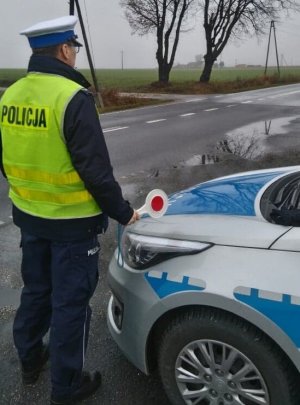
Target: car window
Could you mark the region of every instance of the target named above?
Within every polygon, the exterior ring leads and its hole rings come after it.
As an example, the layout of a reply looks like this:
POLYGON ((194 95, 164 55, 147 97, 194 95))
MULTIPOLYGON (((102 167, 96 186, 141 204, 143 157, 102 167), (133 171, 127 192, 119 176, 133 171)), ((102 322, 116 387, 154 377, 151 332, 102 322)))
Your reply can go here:
POLYGON ((261 212, 264 218, 270 222, 274 222, 270 215, 273 210, 300 210, 300 173, 298 172, 283 177, 278 180, 272 184, 270 186, 265 192, 261 198, 260 207, 261 212))

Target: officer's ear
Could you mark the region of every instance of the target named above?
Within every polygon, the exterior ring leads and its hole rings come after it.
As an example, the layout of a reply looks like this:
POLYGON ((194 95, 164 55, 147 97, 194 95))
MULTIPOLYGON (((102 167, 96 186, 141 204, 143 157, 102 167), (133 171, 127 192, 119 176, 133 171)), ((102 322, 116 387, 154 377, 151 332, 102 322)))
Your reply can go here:
POLYGON ((62 44, 59 49, 59 57, 60 55, 63 60, 63 61, 67 61, 69 58, 70 50, 68 45, 66 44, 62 44))
POLYGON ((73 48, 68 45, 69 44, 64 43, 59 46, 57 58, 65 63, 71 65, 72 67, 74 58, 74 53, 73 48))

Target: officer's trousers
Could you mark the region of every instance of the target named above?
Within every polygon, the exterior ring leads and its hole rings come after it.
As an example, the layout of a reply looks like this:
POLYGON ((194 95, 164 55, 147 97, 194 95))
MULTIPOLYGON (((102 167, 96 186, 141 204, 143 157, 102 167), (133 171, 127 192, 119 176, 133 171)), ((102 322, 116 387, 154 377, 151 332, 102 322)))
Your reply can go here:
POLYGON ((93 294, 98 281, 98 260, 100 246, 96 235, 86 240, 67 242, 62 242, 39 238, 21 230, 22 262, 21 270, 24 285, 21 296, 21 302, 16 314, 13 329, 14 341, 21 361, 25 362, 29 360, 34 352, 42 346, 43 338, 50 328, 50 337, 49 342, 50 350, 52 393, 56 396, 68 396, 78 387, 85 358, 85 353, 88 340, 91 312, 89 301, 93 294))

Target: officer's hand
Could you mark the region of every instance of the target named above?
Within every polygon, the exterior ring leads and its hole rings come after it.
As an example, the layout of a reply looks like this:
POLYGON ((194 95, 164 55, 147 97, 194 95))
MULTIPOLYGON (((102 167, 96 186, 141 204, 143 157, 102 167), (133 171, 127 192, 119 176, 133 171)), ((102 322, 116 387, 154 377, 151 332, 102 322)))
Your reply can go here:
POLYGON ((130 220, 126 225, 130 225, 134 223, 138 220, 140 219, 140 215, 139 214, 135 209, 134 212, 130 220))

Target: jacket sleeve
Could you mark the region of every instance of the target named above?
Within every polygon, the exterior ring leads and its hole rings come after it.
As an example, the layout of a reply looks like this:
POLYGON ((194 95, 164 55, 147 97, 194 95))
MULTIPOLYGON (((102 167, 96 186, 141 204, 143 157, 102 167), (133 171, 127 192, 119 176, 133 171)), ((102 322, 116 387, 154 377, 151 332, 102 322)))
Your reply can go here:
POLYGON ((3 150, 2 143, 1 130, 0 133, 0 169, 2 173, 2 174, 6 179, 6 175, 4 170, 3 161, 3 150))
POLYGON ((133 210, 130 206, 128 202, 124 200, 121 189, 117 181, 115 180, 106 144, 92 95, 86 91, 79 91, 73 98, 68 105, 65 113, 64 122, 64 134, 67 147, 71 157, 72 162, 79 175, 83 181, 87 189, 92 195, 104 213, 124 225, 128 223, 133 214, 133 210))

